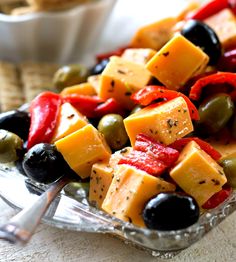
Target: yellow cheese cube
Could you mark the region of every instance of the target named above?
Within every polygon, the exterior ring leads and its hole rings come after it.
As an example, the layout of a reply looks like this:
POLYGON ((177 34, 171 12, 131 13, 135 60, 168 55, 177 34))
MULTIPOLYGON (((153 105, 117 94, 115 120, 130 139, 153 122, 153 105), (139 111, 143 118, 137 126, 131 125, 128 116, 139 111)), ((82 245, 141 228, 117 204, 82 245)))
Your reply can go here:
POLYGON ((97 129, 90 124, 89 124, 67 136, 55 142, 55 145, 57 149, 63 156, 69 165, 81 178, 85 178, 90 176, 91 170, 93 164, 100 161, 107 160, 110 158, 111 152, 102 135, 98 131, 97 129))
POLYGON ((150 175, 143 171, 127 165, 120 165, 115 174, 109 189, 105 198, 102 205, 102 209, 108 213, 122 220, 131 222, 139 226, 145 226, 141 215, 144 207, 147 201, 154 196, 161 192, 170 191, 174 191, 176 187, 172 184, 164 181, 159 178, 150 175))
POLYGON ((190 2, 189 0, 186 4, 186 5, 182 11, 178 14, 177 19, 179 21, 181 21, 185 19, 186 17, 190 12, 195 10, 200 7, 200 5, 199 1, 195 1, 191 0, 190 2))
POLYGON ((94 89, 95 89, 97 95, 99 93, 100 83, 100 81, 101 75, 92 75, 90 76, 89 76, 87 80, 89 84, 91 84, 94 89))
POLYGON ((156 53, 156 51, 152 49, 148 48, 129 48, 131 49, 126 49, 123 53, 121 57, 129 61, 140 64, 145 65, 156 53))
POLYGON ((88 121, 84 115, 83 115, 69 103, 65 103, 61 105, 59 116, 55 130, 51 142, 53 143, 58 140, 72 133, 88 124, 88 121))
POLYGON ((178 164, 170 171, 170 175, 175 182, 188 194, 192 196, 197 202, 201 206, 213 195, 221 190, 223 185, 227 182, 227 180, 222 167, 214 160, 204 151, 200 149, 200 148, 196 142, 192 141, 187 144, 181 153, 177 162, 178 164))
POLYGON ((103 162, 105 163, 95 163, 92 167, 92 169, 90 179, 89 200, 91 203, 95 203, 97 207, 101 208, 103 201, 104 200, 110 185, 112 181, 113 175, 114 170, 110 167, 108 162, 103 162))
POLYGON ((155 50, 159 50, 165 43, 169 41, 173 34, 172 29, 172 28, 175 24, 177 20, 176 21, 176 18, 169 17, 171 18, 166 18, 151 24, 145 26, 140 28, 134 36, 132 40, 131 41, 130 46, 136 48, 151 48, 155 50))
POLYGON ((69 87, 63 89, 63 92, 62 90, 61 95, 77 94, 82 95, 86 95, 91 96, 96 95, 96 93, 95 89, 91 84, 86 82, 87 83, 83 83, 69 87))
POLYGON ((114 170, 117 169, 118 165, 118 163, 122 157, 124 157, 130 153, 133 149, 132 147, 126 147, 122 149, 113 153, 110 158, 109 160, 109 164, 114 170))
POLYGON ((203 21, 212 28, 216 33, 222 45, 225 49, 227 49, 231 47, 235 47, 236 43, 236 20, 235 16, 231 10, 229 9, 223 9, 223 10, 212 16, 203 21))
POLYGON ((98 95, 103 99, 107 99, 113 97, 123 106, 128 109, 132 109, 134 105, 133 104, 130 99, 130 95, 135 92, 139 90, 148 84, 151 78, 150 73, 146 70, 144 66, 126 60, 122 58, 113 56, 103 72, 101 76, 100 82, 100 86, 98 95))
POLYGON ((183 36, 178 34, 170 40, 162 49, 158 51, 156 55, 147 63, 146 68, 163 84, 170 89, 174 90, 178 90, 182 86, 193 76, 202 72, 206 68, 209 58, 201 49, 193 44, 183 36))
POLYGON ((167 145, 172 143, 176 140, 183 137, 189 133, 193 131, 193 127, 189 112, 188 107, 185 101, 182 97, 178 97, 160 105, 151 105, 124 119, 124 124, 128 135, 132 145, 134 144, 136 137, 140 132, 147 135, 162 143, 167 145))

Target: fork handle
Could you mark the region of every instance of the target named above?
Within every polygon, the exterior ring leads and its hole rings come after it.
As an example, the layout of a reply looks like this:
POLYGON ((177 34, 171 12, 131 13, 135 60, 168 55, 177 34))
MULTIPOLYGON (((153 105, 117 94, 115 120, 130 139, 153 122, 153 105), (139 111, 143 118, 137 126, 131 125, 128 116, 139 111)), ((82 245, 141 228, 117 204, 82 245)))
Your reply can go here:
POLYGON ((63 188, 64 186, 70 182, 70 179, 64 176, 54 183, 41 195, 39 197, 36 201, 29 206, 25 208, 17 214, 6 223, 0 227, 0 239, 5 240, 13 244, 26 244, 30 239, 34 233, 43 216, 52 202, 63 188))

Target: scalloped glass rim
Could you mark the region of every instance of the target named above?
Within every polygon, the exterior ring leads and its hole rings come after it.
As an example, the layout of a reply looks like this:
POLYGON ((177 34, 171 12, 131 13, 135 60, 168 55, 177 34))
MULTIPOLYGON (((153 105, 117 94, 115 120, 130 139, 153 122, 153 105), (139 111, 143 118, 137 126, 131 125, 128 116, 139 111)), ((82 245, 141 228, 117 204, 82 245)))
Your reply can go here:
POLYGON ((9 15, 1 13, 0 14, 0 21, 3 22, 16 23, 31 20, 38 19, 42 19, 48 17, 62 17, 67 16, 71 14, 79 12, 82 9, 84 9, 88 7, 88 6, 92 6, 101 5, 101 3, 105 1, 105 2, 110 0, 92 0, 91 2, 85 3, 65 10, 55 11, 56 12, 48 11, 46 12, 40 11, 33 13, 25 14, 17 16, 9 15))
MULTIPOLYGON (((197 223, 185 229, 176 231, 159 231, 140 228, 112 217, 97 209, 89 204, 86 198, 75 199, 66 195, 62 192, 52 203, 43 220, 45 223, 55 227, 77 231, 100 233, 108 233, 114 235, 135 246, 146 250, 152 253, 152 255, 164 258, 170 258, 177 254, 181 250, 186 248, 200 239, 208 232, 217 225, 236 209, 236 192, 234 191, 226 201, 216 208, 208 212, 203 213, 197 223)), ((14 165, 6 165, 0 164, 0 195, 5 202, 16 209, 23 209, 28 203, 36 199, 38 194, 45 190, 46 186, 40 185, 33 182, 19 172, 14 165)))

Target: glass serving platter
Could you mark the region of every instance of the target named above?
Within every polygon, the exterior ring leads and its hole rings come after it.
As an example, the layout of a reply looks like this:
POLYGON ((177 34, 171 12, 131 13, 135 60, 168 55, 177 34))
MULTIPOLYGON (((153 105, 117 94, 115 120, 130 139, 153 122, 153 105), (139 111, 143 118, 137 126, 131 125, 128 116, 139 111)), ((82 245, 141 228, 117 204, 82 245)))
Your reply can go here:
MULTIPOLYGON (((197 223, 183 230, 171 231, 161 231, 151 230, 134 226, 130 223, 124 222, 109 215, 97 209, 89 204, 85 189, 80 189, 75 196, 66 194, 67 190, 63 190, 57 198, 53 202, 44 217, 43 222, 54 227, 76 231, 111 234, 122 239, 125 243, 130 244, 147 251, 156 257, 171 258, 203 237, 208 232, 216 226, 236 209, 236 192, 233 192, 227 200, 219 206, 209 212, 203 213, 197 223)), ((6 165, 0 164, 0 196, 5 202, 15 209, 19 210, 25 207, 34 201, 47 187, 44 185, 35 183, 22 174, 14 165, 6 165)))

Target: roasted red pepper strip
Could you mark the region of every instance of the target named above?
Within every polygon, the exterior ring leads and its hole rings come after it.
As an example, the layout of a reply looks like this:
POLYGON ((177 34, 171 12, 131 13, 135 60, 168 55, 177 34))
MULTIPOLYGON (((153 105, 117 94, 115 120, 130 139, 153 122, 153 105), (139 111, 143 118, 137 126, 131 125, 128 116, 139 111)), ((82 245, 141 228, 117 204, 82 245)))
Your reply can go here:
POLYGON ((162 162, 161 161, 157 161, 154 157, 141 151, 134 150, 124 157, 122 157, 118 163, 119 164, 127 164, 135 167, 138 169, 145 171, 149 174, 154 176, 158 176, 162 174, 166 170, 167 166, 162 162))
POLYGON ((81 113, 86 116, 91 118, 95 117, 95 110, 99 104, 100 104, 105 101, 103 100, 97 96, 92 96, 73 94, 69 94, 71 95, 66 95, 62 97, 63 101, 64 102, 68 102, 72 105, 81 113))
POLYGON ((207 202, 202 205, 202 208, 207 209, 212 209, 216 207, 227 199, 230 195, 232 191, 232 188, 229 186, 225 186, 222 190, 213 195, 207 202))
POLYGON ((109 98, 108 100, 103 103, 98 105, 95 109, 94 111, 96 116, 99 117, 101 117, 107 114, 111 114, 111 113, 123 115, 122 116, 126 115, 124 110, 121 106, 121 105, 117 103, 117 101, 113 98, 109 98))
POLYGON ((140 151, 145 152, 150 155, 152 156, 159 161, 163 162, 165 165, 169 167, 173 165, 177 160, 179 156, 179 152, 176 150, 170 147, 164 146, 153 139, 149 137, 144 134, 138 134, 136 137, 135 146, 134 144, 134 149, 140 151))
POLYGON ((54 131, 56 126, 57 116, 58 118, 60 106, 62 102, 60 95, 50 92, 43 92, 34 99, 31 104, 29 109, 31 118, 31 121, 29 134, 27 148, 29 149, 36 144, 43 142, 48 143, 50 142, 54 131))
POLYGON ((203 20, 217 13, 225 8, 230 8, 231 6, 231 0, 213 0, 211 1, 206 3, 201 6, 195 11, 191 12, 188 16, 187 14, 187 19, 190 19, 203 20))
POLYGON ((111 57, 112 56, 121 56, 123 53, 128 47, 129 46, 124 46, 126 47, 122 47, 117 49, 110 52, 100 54, 96 55, 96 59, 98 63, 105 59, 107 59, 111 57))
POLYGON ((146 106, 150 104, 154 101, 158 99, 164 99, 168 101, 173 99, 177 97, 181 97, 184 98, 188 106, 190 115, 193 121, 194 120, 199 120, 199 116, 197 108, 193 104, 188 97, 181 93, 176 91, 166 89, 165 87, 157 86, 151 85, 153 86, 147 86, 132 95, 131 98, 135 103, 140 104, 144 106, 146 106))
POLYGON ((181 151, 184 147, 187 144, 192 141, 195 141, 200 147, 200 148, 213 158, 213 159, 217 161, 221 158, 221 154, 208 143, 204 141, 197 137, 190 137, 186 138, 182 138, 177 140, 169 146, 172 148, 177 149, 175 150, 181 151))
POLYGON ((224 72, 218 72, 218 73, 206 76, 206 77, 201 78, 198 80, 196 82, 191 88, 189 95, 189 98, 193 100, 199 100, 203 89, 208 86, 211 85, 225 85, 232 86, 232 87, 235 91, 236 87, 236 73, 224 72))

